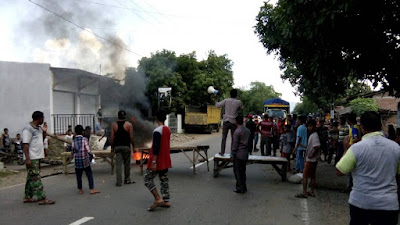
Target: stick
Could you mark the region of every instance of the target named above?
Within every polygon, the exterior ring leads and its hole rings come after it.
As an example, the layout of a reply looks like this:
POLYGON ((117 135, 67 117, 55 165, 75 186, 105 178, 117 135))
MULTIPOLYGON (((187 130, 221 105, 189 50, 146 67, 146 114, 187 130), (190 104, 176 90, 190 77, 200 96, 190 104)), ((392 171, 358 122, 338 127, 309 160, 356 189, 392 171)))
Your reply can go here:
POLYGON ((72 141, 59 137, 58 136, 51 133, 48 133, 47 131, 47 135, 51 137, 66 143, 71 144, 72 144, 72 141))

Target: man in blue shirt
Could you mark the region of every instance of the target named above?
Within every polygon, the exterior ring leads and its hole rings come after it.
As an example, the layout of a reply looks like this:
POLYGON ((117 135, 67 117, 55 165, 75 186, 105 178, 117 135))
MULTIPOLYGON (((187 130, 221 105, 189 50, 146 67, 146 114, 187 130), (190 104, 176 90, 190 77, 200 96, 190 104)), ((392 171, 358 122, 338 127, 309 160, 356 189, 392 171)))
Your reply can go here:
POLYGON ((305 125, 307 118, 306 116, 299 116, 297 122, 300 125, 297 130, 296 140, 296 144, 294 149, 293 151, 296 155, 296 172, 300 172, 302 173, 304 169, 304 158, 305 152, 307 148, 307 129, 305 125))

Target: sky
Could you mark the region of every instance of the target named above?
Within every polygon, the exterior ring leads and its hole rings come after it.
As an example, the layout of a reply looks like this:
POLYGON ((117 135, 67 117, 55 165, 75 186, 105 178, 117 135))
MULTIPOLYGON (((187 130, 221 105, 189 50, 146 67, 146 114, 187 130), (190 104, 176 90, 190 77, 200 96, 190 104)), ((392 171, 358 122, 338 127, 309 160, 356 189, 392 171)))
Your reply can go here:
MULTIPOLYGON (((66 67, 83 69, 96 73, 113 72, 125 66, 131 66, 136 67, 140 58, 145 57, 150 57, 152 53, 165 49, 174 51, 177 55, 195 52, 199 61, 204 59, 209 51, 213 50, 219 55, 225 55, 233 61, 234 87, 249 88, 249 84, 254 81, 263 82, 267 85, 272 85, 277 92, 282 93, 282 98, 290 102, 293 109, 295 103, 301 99, 292 93, 296 90, 287 82, 283 82, 280 76, 279 62, 276 55, 267 55, 266 51, 254 33, 255 19, 264 1, 259 0, 245 1, 217 0, 84 0, 0 0, 0 11, 0 60, 5 61, 34 62, 49 63, 55 67, 66 67), (74 25, 63 20, 31 2, 32 1, 41 5, 76 24, 74 25), (80 30, 76 25, 80 26, 92 32, 80 30), (117 46, 124 46, 124 50, 117 46), (109 43, 110 39, 114 44, 109 43)), ((274 3, 278 0, 274 0, 270 3, 274 3)))

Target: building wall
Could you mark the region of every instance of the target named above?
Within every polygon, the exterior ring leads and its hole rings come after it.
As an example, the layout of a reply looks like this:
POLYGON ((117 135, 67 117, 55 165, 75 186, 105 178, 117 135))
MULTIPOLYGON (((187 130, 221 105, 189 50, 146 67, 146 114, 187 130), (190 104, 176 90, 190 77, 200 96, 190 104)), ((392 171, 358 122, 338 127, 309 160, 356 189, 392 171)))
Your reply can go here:
POLYGON ((21 133, 24 126, 31 120, 32 113, 37 110, 42 111, 49 126, 51 129, 51 122, 50 118, 51 110, 50 103, 52 83, 50 68, 50 64, 32 63, 24 63, 0 61, 0 129, 1 134, 6 126, 9 130, 11 137, 15 137, 17 133, 21 133))

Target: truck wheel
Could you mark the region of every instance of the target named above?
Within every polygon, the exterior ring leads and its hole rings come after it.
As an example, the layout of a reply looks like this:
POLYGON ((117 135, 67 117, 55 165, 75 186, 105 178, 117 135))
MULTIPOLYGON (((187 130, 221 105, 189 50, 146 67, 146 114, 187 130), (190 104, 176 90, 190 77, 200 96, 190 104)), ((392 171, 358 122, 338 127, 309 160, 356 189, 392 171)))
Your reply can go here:
POLYGON ((209 135, 210 134, 212 133, 212 129, 211 125, 208 125, 206 131, 209 135))

